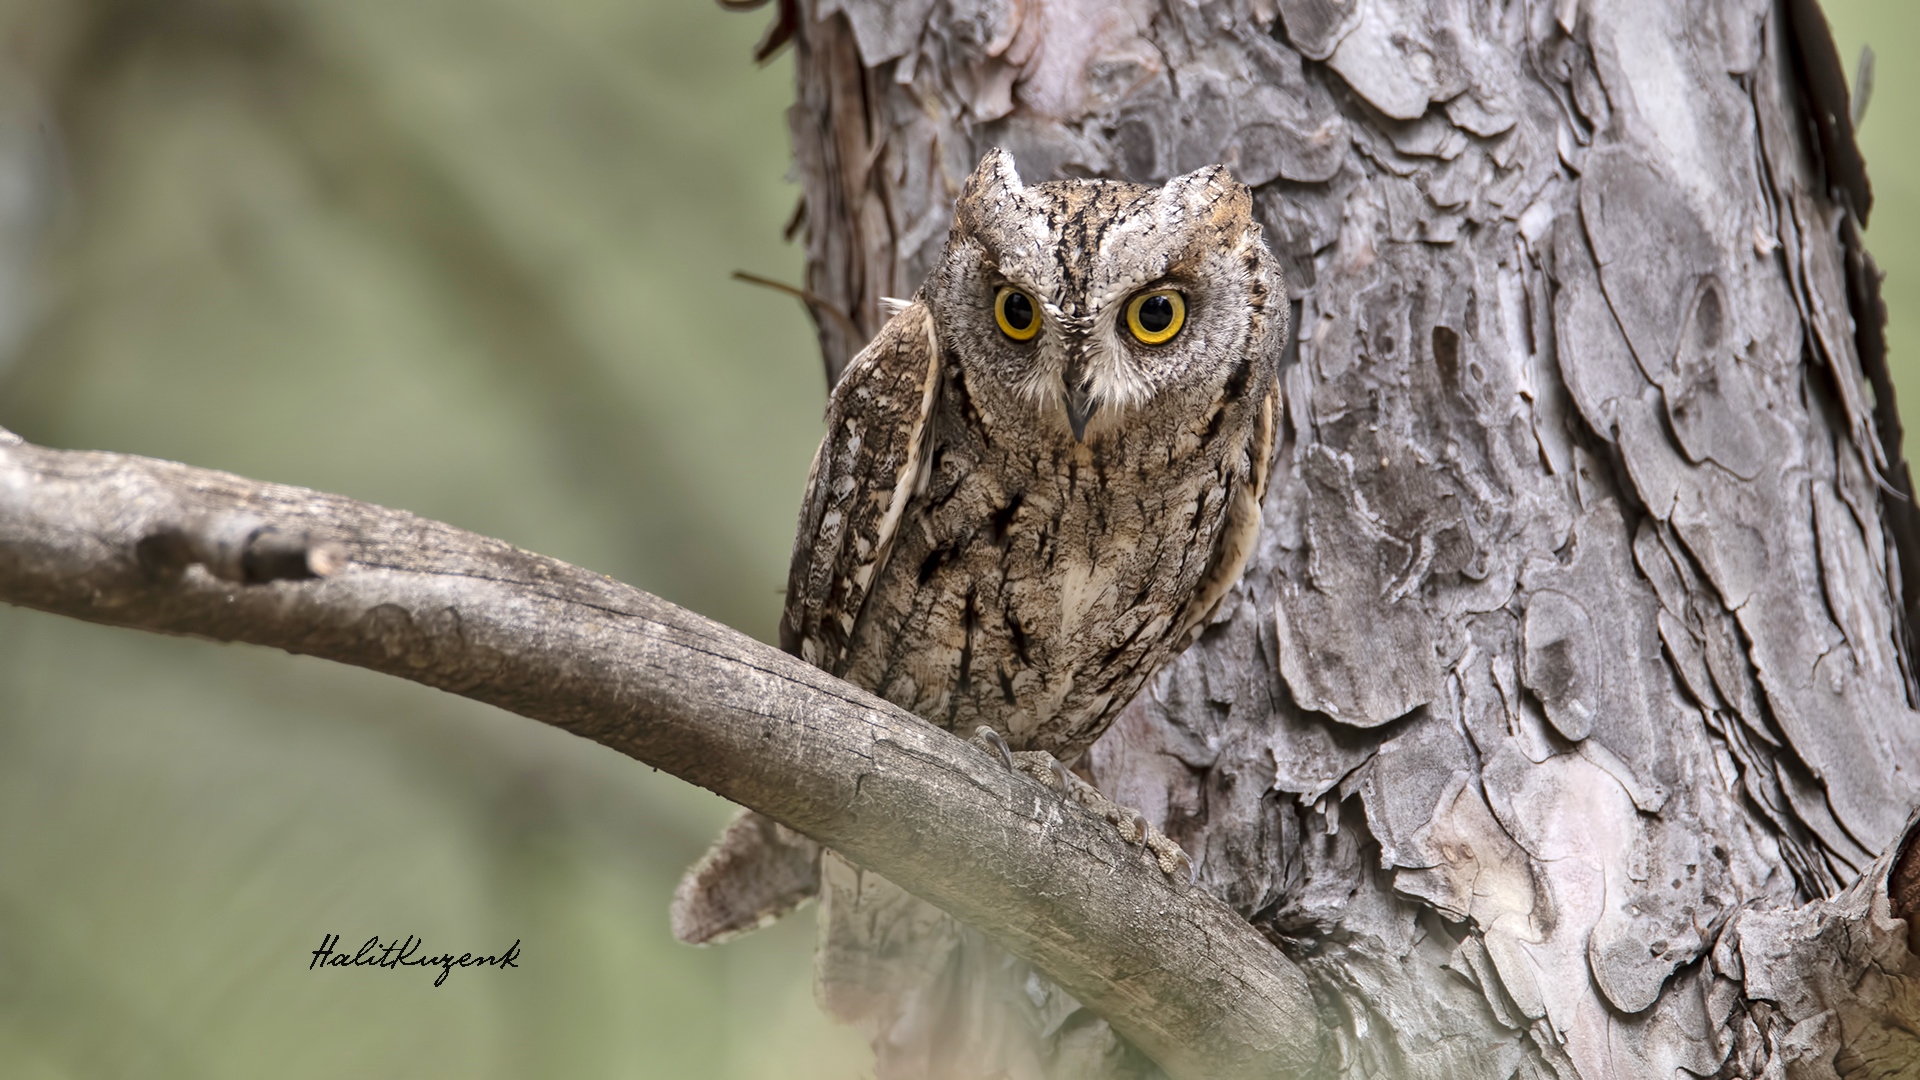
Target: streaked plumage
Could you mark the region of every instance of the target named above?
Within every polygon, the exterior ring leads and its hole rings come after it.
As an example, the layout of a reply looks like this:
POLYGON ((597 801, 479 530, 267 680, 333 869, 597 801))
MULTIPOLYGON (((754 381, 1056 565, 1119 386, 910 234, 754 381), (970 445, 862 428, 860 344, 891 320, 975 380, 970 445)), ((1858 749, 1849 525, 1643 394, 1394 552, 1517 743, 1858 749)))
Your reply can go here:
POLYGON ((1045 750, 1070 760, 1095 739, 1156 667, 1188 644, 1238 575, 1257 529, 1278 409, 1277 361, 1286 332, 1285 287, 1252 217, 1249 194, 1217 167, 1174 180, 1162 189, 1080 179, 1022 187, 1007 155, 994 151, 967 182, 945 258, 924 287, 849 366, 834 394, 801 514, 782 629, 783 647, 932 721, 964 733, 988 724, 1019 749, 1045 750), (1168 287, 1185 296, 1185 324, 1166 344, 1142 345, 1119 324, 1126 301, 1145 290, 1168 287), (1003 284, 1022 289, 1041 301, 1040 331, 1029 341, 1016 341, 996 325, 992 305, 1003 284), (1083 440, 1074 438, 1067 402, 1076 381, 1092 405, 1083 440))
MULTIPOLYGON (((1278 362, 1288 332, 1286 287, 1253 217, 1250 193, 1216 166, 1174 179, 1160 189, 1095 179, 1022 185, 1010 156, 996 149, 984 158, 960 194, 945 254, 926 282, 849 365, 834 390, 800 514, 780 635, 784 649, 962 735, 988 725, 1017 750, 1044 751, 1071 762, 1104 731, 1154 670, 1189 644, 1237 578, 1255 541, 1279 412, 1278 362)), ((808 895, 812 842, 745 814, 683 882, 674 902, 674 931, 685 941, 715 941, 763 923, 808 895)), ((1162 862, 1178 848, 1158 837, 1162 862)))

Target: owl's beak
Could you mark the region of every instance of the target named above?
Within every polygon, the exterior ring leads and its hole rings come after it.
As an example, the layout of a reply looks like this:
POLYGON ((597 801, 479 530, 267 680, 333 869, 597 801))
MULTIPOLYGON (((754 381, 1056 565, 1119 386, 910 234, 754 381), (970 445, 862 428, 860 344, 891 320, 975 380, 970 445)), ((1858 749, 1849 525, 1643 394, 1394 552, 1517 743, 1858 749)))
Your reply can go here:
POLYGON ((1084 386, 1078 387, 1068 384, 1065 390, 1064 400, 1069 423, 1076 442, 1084 442, 1084 432, 1089 421, 1099 404, 1093 399, 1090 388, 1084 386))

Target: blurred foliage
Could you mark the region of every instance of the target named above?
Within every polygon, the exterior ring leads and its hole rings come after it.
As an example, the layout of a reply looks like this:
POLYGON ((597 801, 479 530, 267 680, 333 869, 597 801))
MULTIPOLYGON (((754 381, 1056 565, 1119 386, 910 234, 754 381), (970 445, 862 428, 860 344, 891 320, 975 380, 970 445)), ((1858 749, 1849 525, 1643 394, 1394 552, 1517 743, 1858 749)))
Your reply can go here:
MULTIPOLYGON (((772 635, 795 513, 825 394, 810 324, 792 300, 728 280, 736 267, 798 282, 802 258, 779 238, 797 195, 785 181, 791 63, 756 70, 748 58, 763 18, 727 15, 705 0, 6 0, 0 22, 0 423, 40 443, 152 454, 397 505, 610 573, 762 636, 772 635)), ((811 1003, 808 917, 724 949, 692 950, 670 940, 664 912, 672 886, 730 812, 719 799, 575 738, 409 683, 274 652, 152 637, 0 608, 0 1073, 10 1077, 854 1077, 869 1059, 857 1036, 829 1026, 811 1003), (306 970, 325 933, 351 948, 369 936, 423 935, 431 950, 494 952, 521 938, 523 969, 455 971, 306 970)))
MULTIPOLYGON (((761 17, 728 16, 699 0, 8 0, 0 4, 0 422, 37 442, 152 454, 397 505, 613 574, 764 637, 772 635, 793 516, 824 399, 817 353, 804 316, 792 301, 727 280, 735 267, 797 282, 801 257, 778 240, 796 195, 784 182, 790 65, 750 66, 761 17)), ((728 813, 720 800, 571 737, 408 683, 276 653, 119 632, 0 607, 0 1072, 10 1077, 851 1077, 868 1067, 865 1049, 812 1008, 806 917, 716 951, 680 948, 664 929, 668 893, 728 813), (522 939, 523 970, 457 972, 437 990, 430 972, 305 970, 324 935, 424 935, 432 949, 491 950, 522 939)), ((1878 84, 1861 134, 1878 195, 1869 242, 1886 271, 1896 380, 1906 401, 1920 400, 1920 163, 1913 140, 1920 90, 1904 60, 1920 28, 1912 0, 1827 0, 1844 57, 1875 44, 1878 84)))
MULTIPOLYGON (((1910 0, 1821 0, 1850 79, 1857 79, 1857 65, 1863 46, 1871 46, 1877 56, 1868 106, 1857 136, 1866 159, 1875 197, 1865 238, 1874 259, 1886 275, 1882 294, 1890 313, 1888 332, 1890 363, 1905 426, 1912 433, 1920 423, 1920 144, 1913 135, 1920 130, 1920 71, 1907 62, 1920 54, 1920 5, 1910 0)), ((1914 458, 1920 443, 1910 433, 1906 453, 1914 458)))

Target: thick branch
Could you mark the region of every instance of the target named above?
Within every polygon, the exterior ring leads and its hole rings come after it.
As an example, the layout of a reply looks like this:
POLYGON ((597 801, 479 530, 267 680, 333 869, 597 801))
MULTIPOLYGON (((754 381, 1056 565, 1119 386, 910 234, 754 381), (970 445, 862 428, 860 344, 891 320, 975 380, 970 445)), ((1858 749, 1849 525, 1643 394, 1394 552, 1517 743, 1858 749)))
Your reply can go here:
POLYGON ((141 457, 35 448, 0 429, 0 600, 100 623, 266 645, 398 675, 554 724, 719 793, 814 837, 1001 940, 1099 1013, 1176 1077, 1307 1075, 1321 1063, 1322 1034, 1301 972, 1247 923, 1212 897, 1168 880, 1146 854, 1120 840, 1114 829, 940 729, 757 641, 611 579, 439 523, 341 497, 141 457))

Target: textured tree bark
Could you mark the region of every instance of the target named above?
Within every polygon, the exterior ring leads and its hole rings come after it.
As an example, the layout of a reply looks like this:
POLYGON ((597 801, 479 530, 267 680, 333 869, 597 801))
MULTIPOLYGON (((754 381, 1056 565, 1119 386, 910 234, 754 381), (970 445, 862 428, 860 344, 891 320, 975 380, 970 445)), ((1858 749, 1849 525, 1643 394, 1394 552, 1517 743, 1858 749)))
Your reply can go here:
MULTIPOLYGON (((1881 343, 1877 276, 1857 237, 1870 203, 1830 39, 1815 0, 1234 0, 1156 4, 1146 0, 802 0, 782 6, 798 50, 798 101, 790 117, 807 225, 808 287, 851 318, 819 321, 830 376, 879 325, 878 297, 908 295, 940 252, 956 187, 986 147, 1008 147, 1028 182, 1089 174, 1153 183, 1217 160, 1252 187, 1295 296, 1298 357, 1285 374, 1287 420, 1258 555, 1202 642, 1158 677, 1084 763, 1107 793, 1146 812, 1197 859, 1201 880, 1304 966, 1338 1040, 1338 1071, 1356 1077, 1920 1076, 1914 960, 1886 882, 1905 818, 1920 796, 1920 725, 1908 641, 1920 542, 1881 343)), ((822 901, 822 999, 873 1034, 884 1076, 1150 1073, 1149 1067, 988 943, 843 866, 822 901)))
POLYGON ((1903 820, 1917 793, 1908 629, 1920 548, 1881 347, 1875 275, 1856 238, 1869 198, 1846 128, 1845 94, 1813 2, 1276 0, 1261 4, 825 0, 782 7, 802 61, 794 143, 807 197, 810 288, 849 316, 822 320, 822 350, 836 368, 879 323, 878 296, 907 294, 939 249, 953 188, 988 144, 1013 148, 1029 179, 1088 173, 1152 180, 1221 159, 1252 185, 1297 292, 1302 330, 1263 552, 1207 637, 1153 686, 1086 764, 1109 793, 1146 811, 1193 852, 1204 885, 1243 919, 1172 887, 1137 850, 951 739, 790 660, 603 579, 403 514, 168 464, 0 444, 0 598, 106 622, 280 645, 417 679, 555 722, 755 805, 949 905, 963 926, 844 862, 829 865, 822 964, 827 1001, 875 1031, 885 1074, 1155 1075, 1118 1029, 1176 1076, 1313 1069, 1323 1023, 1344 1076, 1903 1076, 1920 1062, 1911 915, 1920 904, 1920 846, 1903 820), (987 937, 1010 942, 1054 979, 1007 959, 987 937))

